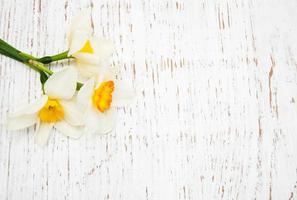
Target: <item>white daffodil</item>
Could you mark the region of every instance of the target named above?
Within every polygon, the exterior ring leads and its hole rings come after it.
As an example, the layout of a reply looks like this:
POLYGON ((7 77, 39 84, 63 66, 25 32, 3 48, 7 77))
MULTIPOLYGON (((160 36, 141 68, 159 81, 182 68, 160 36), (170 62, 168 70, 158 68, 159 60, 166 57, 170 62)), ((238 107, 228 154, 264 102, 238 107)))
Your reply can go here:
POLYGON ((75 17, 73 21, 68 34, 69 50, 68 55, 74 57, 76 61, 76 64, 79 74, 80 75, 85 78, 93 77, 97 77, 99 71, 102 66, 105 66, 108 61, 108 57, 113 53, 114 47, 112 43, 108 40, 101 38, 94 37, 92 34, 91 18, 90 20, 91 13, 89 9, 85 9, 87 10, 82 11, 79 15, 75 17))
POLYGON ((85 132, 92 133, 105 134, 109 132, 113 129, 115 122, 115 112, 117 107, 125 106, 131 103, 135 98, 135 94, 133 90, 129 89, 114 78, 113 73, 107 72, 102 78, 102 76, 98 78, 98 82, 95 86, 95 81, 93 78, 88 80, 81 88, 77 95, 77 101, 79 105, 85 109, 85 132))
POLYGON ((49 138, 51 129, 54 127, 67 136, 74 138, 79 138, 81 135, 82 131, 81 131, 83 123, 82 115, 76 106, 75 102, 71 100, 76 91, 77 73, 76 69, 71 66, 55 73, 49 77, 44 86, 45 95, 28 106, 9 116, 7 124, 8 130, 16 130, 25 128, 37 124, 36 138, 36 142, 41 145, 45 145, 49 138))

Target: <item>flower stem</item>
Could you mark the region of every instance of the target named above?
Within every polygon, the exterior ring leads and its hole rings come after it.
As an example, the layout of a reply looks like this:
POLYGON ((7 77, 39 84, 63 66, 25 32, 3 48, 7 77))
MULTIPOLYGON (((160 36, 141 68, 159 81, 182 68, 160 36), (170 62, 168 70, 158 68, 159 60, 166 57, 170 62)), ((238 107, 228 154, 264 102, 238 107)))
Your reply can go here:
POLYGON ((20 51, 16 49, 4 41, 0 39, 0 53, 11 58, 21 62, 27 62, 27 58, 26 58, 21 55, 20 56, 20 51))
POLYGON ((50 56, 47 56, 37 59, 36 60, 45 64, 46 64, 56 61, 65 59, 69 59, 73 57, 69 56, 68 55, 68 51, 64 51, 64 52, 54 55, 50 56))
POLYGON ((23 52, 19 52, 19 54, 25 58, 35 60, 37 60, 37 58, 29 54, 23 52))
MULTIPOLYGON (((54 72, 52 71, 44 65, 55 61, 72 58, 71 56, 68 56, 68 51, 62 52, 62 53, 51 56, 46 56, 41 58, 37 58, 29 54, 20 51, 1 39, 0 40, 0 54, 4 55, 18 61, 23 63, 33 69, 41 73, 46 73, 47 75, 45 76, 49 76, 53 74, 54 72)), ((82 83, 78 82, 77 85, 76 89, 79 90, 83 85, 82 83)))
POLYGON ((70 56, 68 56, 68 50, 58 54, 50 56, 45 56, 41 58, 37 58, 29 54, 22 52, 19 50, 15 48, 6 42, 4 40, 0 39, 0 54, 2 54, 19 61, 22 62, 28 62, 28 60, 35 60, 40 62, 44 64, 48 64, 55 61, 59 61, 60 60, 74 58, 70 56))
POLYGON ((35 68, 40 71, 47 73, 48 75, 52 75, 53 73, 53 71, 52 71, 46 67, 45 68, 44 64, 35 60, 29 60, 27 64, 28 65, 31 67, 35 68))

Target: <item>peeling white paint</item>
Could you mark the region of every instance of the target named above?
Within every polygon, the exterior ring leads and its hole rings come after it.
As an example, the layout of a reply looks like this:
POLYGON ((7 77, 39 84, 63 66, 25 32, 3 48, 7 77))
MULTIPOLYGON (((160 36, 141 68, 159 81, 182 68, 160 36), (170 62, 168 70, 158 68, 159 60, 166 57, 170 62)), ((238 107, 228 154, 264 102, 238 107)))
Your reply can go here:
MULTIPOLYGON (((91 6, 95 33, 110 38, 116 45, 117 49, 111 64, 120 66, 121 78, 138 88, 139 96, 136 106, 120 110, 116 130, 107 136, 85 136, 76 142, 54 132, 47 147, 41 150, 34 142, 34 128, 13 133, 5 130, 5 120, 8 114, 21 104, 30 102, 41 94, 38 74, 21 64, 1 56, 0 63, 0 199, 111 199, 132 200, 147 199, 151 200, 162 199, 194 200, 201 199, 297 199, 297 33, 297 2, 292 0, 247 1, 243 0, 200 1, 190 0, 179 1, 129 0, 72 1, 60 0, 0 0, 0 37, 22 50, 39 56, 61 52, 66 49, 66 33, 68 24, 79 8, 91 6)), ((68 63, 50 65, 60 67, 68 63)))

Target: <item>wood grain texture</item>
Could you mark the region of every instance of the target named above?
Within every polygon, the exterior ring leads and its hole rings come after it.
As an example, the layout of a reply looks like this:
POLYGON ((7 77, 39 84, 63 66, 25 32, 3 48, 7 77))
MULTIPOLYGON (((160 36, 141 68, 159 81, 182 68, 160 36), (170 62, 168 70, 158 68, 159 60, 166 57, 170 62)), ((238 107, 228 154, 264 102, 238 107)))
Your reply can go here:
MULTIPOLYGON (((92 7, 92 21, 95 33, 111 39, 116 45, 116 51, 112 59, 112 65, 120 66, 120 77, 134 86, 139 93, 136 105, 119 111, 118 121, 115 131, 105 136, 85 136, 78 140, 70 140, 57 132, 53 133, 47 147, 43 149, 34 144, 34 128, 16 132, 6 132, 5 121, 9 113, 21 105, 32 101, 41 94, 38 74, 21 64, 1 56, 0 63, 0 199, 98 199, 142 200, 252 199, 265 199, 290 200, 297 199, 297 16, 295 0, 228 0, 212 1, 204 0, 95 0, 0 0, 0 37, 22 50, 39 56, 60 52, 66 49, 66 32, 71 19, 80 9, 88 6, 92 7)), ((53 70, 68 63, 51 64, 53 70)))

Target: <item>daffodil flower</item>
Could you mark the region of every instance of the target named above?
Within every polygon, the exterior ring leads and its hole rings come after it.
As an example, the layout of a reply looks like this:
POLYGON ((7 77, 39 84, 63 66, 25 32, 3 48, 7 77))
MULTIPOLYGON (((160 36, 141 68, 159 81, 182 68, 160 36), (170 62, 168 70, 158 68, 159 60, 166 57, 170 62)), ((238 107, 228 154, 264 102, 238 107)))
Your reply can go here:
POLYGON ((110 73, 110 69, 105 75, 98 78, 98 82, 95 86, 95 80, 92 78, 85 83, 80 90, 77 95, 77 101, 79 105, 85 109, 85 121, 84 119, 85 127, 85 132, 90 133, 105 134, 111 131, 115 124, 116 112, 116 108, 128 105, 135 100, 135 95, 134 91, 125 86, 120 82, 115 79, 113 73, 110 73))
POLYGON ((79 15, 75 17, 70 28, 68 35, 69 50, 68 55, 74 57, 76 61, 76 66, 80 75, 85 78, 96 77, 98 76, 99 69, 104 66, 108 63, 108 58, 112 53, 114 49, 113 44, 108 40, 101 38, 94 37, 92 34, 92 29, 90 17, 91 13, 89 9, 82 11, 79 15))
POLYGON ((82 133, 81 129, 83 124, 82 115, 77 108, 76 103, 72 100, 76 90, 77 72, 75 68, 70 66, 60 71, 55 73, 49 77, 49 79, 45 82, 44 87, 45 94, 39 99, 28 106, 9 116, 7 124, 8 130, 18 130, 37 124, 36 135, 36 142, 41 145, 45 145, 49 138, 51 129, 54 127, 67 136, 74 138, 79 138, 82 133))

